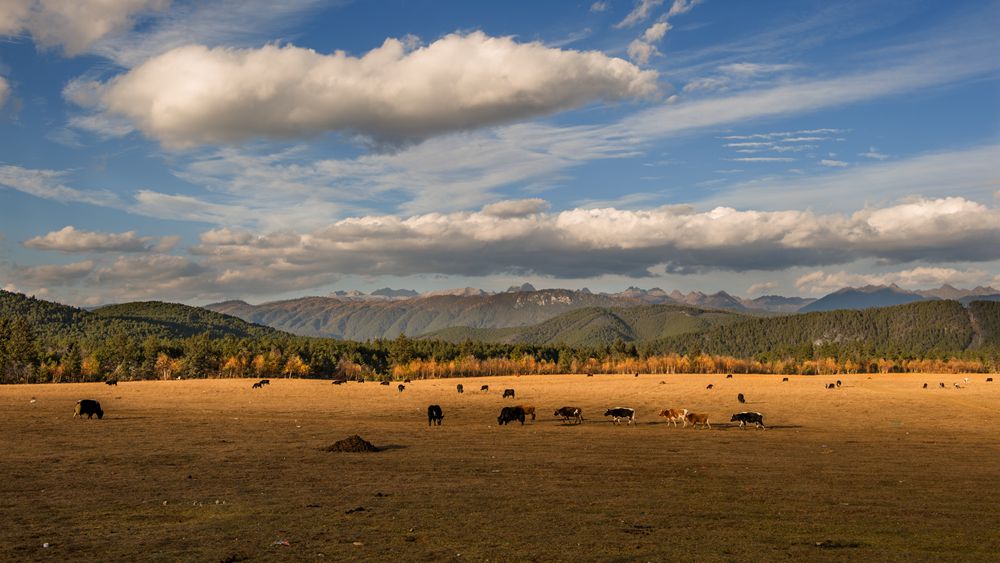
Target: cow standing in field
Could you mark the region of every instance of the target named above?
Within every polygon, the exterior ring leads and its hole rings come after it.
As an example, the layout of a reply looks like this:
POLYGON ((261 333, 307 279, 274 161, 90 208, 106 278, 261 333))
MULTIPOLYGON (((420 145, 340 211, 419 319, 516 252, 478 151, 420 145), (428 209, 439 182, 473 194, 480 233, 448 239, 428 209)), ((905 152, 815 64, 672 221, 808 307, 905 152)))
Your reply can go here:
POLYGON ((660 411, 659 416, 664 417, 667 423, 672 423, 675 428, 678 422, 683 422, 688 412, 688 409, 665 409, 660 411))
POLYGON ((633 408, 619 407, 608 409, 604 416, 611 416, 613 424, 620 424, 621 420, 625 419, 628 426, 635 422, 635 412, 633 408))
POLYGON ((268 379, 263 379, 259 381, 262 386, 270 385, 270 380, 268 379))
POLYGON ((839 388, 842 386, 842 382, 841 380, 837 380, 836 383, 836 387, 839 388))
POLYGON ((760 412, 741 412, 733 414, 730 422, 739 422, 739 427, 744 428, 749 424, 753 423, 758 429, 764 429, 763 416, 760 412))
POLYGON ((738 402, 742 404, 746 403, 746 401, 744 395, 745 394, 739 393, 737 398, 738 402))
POLYGON ((457 384, 456 389, 457 389, 457 393, 461 394, 464 393, 464 388, 462 384, 457 384))
POLYGON ((988 377, 986 380, 986 382, 993 382, 993 378, 992 377, 988 377))
POLYGON ((782 380, 782 382, 788 382, 789 380, 789 378, 788 377, 784 377, 782 380))
POLYGON ((825 385, 826 390, 827 389, 836 389, 836 387, 834 383, 829 383, 825 385))
POLYGON ((727 374, 726 378, 729 379, 733 379, 733 374, 727 374))
POLYGON ((399 384, 398 383, 397 388, 400 393, 404 391, 405 389, 405 385, 401 384, 399 384))
POLYGON ((390 384, 391 383, 387 381, 384 381, 380 382, 380 385, 385 386, 389 386, 390 384))
POLYGON ((95 415, 102 420, 104 413, 99 402, 95 400, 85 399, 77 401, 74 411, 74 418, 79 417, 82 419, 85 414, 89 420, 95 415))
POLYGON ((923 389, 927 389, 928 388, 928 384, 926 383, 923 384, 923 389))
POLYGON ((262 387, 261 383, 260 382, 256 382, 252 384, 252 389, 258 389, 262 387))
POLYGON ((518 420, 523 427, 525 420, 525 414, 522 408, 518 406, 512 407, 503 407, 497 420, 499 425, 505 425, 518 420))
POLYGON ((489 386, 487 385, 482 385, 480 389, 481 392, 488 392, 489 390, 489 386))
POLYGON ((939 388, 943 389, 945 388, 945 384, 942 382, 939 383, 939 388))
POLYGON ((526 416, 530 416, 532 421, 535 421, 536 417, 536 410, 534 406, 526 405, 520 405, 526 416))
POLYGON ((434 404, 436 405, 429 405, 427 409, 428 425, 430 426, 435 424, 439 426, 441 425, 443 418, 443 412, 441 406, 434 404))
POLYGON ((117 386, 118 382, 119 381, 116 378, 105 380, 105 384, 109 386, 117 386))
POLYGON ((554 416, 561 416, 564 423, 570 422, 572 419, 578 424, 583 423, 582 411, 580 408, 567 406, 568 407, 562 407, 554 412, 554 416))
POLYGON ((689 423, 695 428, 700 424, 705 428, 712 429, 709 420, 709 415, 704 413, 686 413, 683 427, 686 428, 689 423))
POLYGON ((515 398, 515 390, 513 389, 504 389, 502 398, 515 398))
POLYGON ((712 384, 708 384, 706 388, 708 390, 712 390, 714 387, 714 385, 712 384))

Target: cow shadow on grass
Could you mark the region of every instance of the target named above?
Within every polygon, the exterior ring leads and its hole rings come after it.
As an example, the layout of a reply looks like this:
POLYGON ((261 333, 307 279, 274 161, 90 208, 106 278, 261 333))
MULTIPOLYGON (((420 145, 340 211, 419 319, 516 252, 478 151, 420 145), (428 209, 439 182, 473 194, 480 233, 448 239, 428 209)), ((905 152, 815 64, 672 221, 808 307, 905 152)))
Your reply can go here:
POLYGON ((409 447, 408 445, 396 444, 387 444, 389 445, 378 446, 377 449, 379 451, 387 451, 405 449, 409 447))

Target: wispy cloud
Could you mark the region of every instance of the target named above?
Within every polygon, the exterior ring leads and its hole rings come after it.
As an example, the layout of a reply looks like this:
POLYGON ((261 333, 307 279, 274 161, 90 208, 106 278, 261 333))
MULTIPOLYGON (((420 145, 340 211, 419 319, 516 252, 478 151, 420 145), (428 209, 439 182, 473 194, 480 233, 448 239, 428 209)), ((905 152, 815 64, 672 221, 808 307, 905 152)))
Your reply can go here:
POLYGON ((874 147, 870 147, 867 152, 860 153, 857 155, 872 159, 882 161, 889 159, 889 156, 880 152, 874 147))
POLYGON ((850 165, 847 162, 838 160, 828 159, 823 159, 819 161, 821 165, 829 167, 846 167, 850 165))

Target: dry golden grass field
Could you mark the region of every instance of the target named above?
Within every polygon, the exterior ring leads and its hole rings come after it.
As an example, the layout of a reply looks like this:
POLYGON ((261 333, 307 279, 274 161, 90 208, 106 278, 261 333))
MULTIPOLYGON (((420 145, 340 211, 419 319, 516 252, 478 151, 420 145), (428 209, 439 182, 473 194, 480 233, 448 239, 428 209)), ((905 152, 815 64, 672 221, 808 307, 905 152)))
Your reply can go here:
POLYGON ((780 376, 597 376, 568 375, 413 381, 404 392, 374 383, 331 385, 328 381, 272 379, 271 386, 252 391, 250 380, 201 380, 0 387, 0 560, 296 561, 317 559, 360 561, 431 560, 517 561, 976 560, 1000 560, 1000 383, 985 383, 986 376, 918 375, 795 377, 783 384, 780 376), (671 428, 655 415, 667 406, 711 414, 712 430, 671 428), (535 404, 539 415, 535 423, 498 427, 495 420, 502 405, 535 404), (385 449, 375 453, 329 453, 320 449, 355 433, 385 449), (74 403, 81 398, 99 399, 106 413, 103 420, 72 419, 74 403), (732 412, 762 411, 768 430, 741 430, 728 422, 732 412), (603 415, 606 408, 621 405, 637 409, 637 426, 614 426, 603 415), (564 404, 583 407, 583 425, 562 425, 551 413, 564 404), (444 407, 444 425, 428 429, 425 408, 434 402, 444 407), (517 400, 500 399, 504 387, 515 388, 517 400), (845 386, 827 391, 822 384, 840 378, 845 386), (749 403, 736 402, 741 391, 749 403))

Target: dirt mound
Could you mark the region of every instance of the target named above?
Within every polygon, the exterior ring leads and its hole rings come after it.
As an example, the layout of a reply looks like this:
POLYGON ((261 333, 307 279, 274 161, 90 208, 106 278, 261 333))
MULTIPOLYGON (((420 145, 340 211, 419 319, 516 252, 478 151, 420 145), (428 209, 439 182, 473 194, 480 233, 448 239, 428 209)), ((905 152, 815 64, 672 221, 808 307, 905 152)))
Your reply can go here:
POLYGON ((369 442, 356 435, 354 435, 336 442, 322 450, 332 452, 377 452, 379 449, 369 442))

